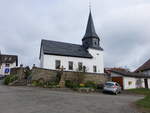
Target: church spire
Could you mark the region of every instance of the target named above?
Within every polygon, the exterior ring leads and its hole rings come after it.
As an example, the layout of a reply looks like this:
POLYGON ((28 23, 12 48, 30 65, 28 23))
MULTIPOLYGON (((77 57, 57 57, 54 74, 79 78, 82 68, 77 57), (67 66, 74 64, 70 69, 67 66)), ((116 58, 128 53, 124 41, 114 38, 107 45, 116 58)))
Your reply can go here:
POLYGON ((91 48, 95 49, 99 49, 102 50, 101 46, 100 48, 100 42, 99 44, 100 40, 96 32, 93 20, 91 10, 90 8, 90 11, 87 25, 86 32, 82 40, 82 44, 85 49, 91 48))
POLYGON ((83 39, 88 38, 92 38, 92 37, 96 38, 100 39, 99 38, 95 30, 95 28, 92 16, 91 9, 90 10, 87 26, 86 31, 86 32, 83 39))

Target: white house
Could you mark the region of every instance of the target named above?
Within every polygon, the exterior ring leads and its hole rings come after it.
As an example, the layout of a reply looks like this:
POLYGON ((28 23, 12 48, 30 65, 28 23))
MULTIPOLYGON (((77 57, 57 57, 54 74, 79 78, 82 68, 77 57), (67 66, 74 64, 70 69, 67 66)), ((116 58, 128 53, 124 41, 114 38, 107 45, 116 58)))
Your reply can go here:
POLYGON ((150 76, 144 74, 138 73, 129 72, 125 71, 111 70, 111 75, 112 81, 117 82, 124 88, 122 89, 127 89, 142 88, 149 88, 150 90, 150 76))
POLYGON ((9 75, 10 73, 11 68, 13 68, 17 66, 18 66, 18 56, 14 55, 8 55, 0 54, 0 75, 5 76, 5 75, 9 75))
POLYGON ((100 39, 97 34, 95 30, 94 23, 92 17, 91 11, 90 11, 86 32, 82 40, 82 45, 73 44, 69 43, 53 41, 49 40, 43 40, 41 41, 40 58, 39 56, 40 62, 40 67, 43 68, 55 70, 60 68, 62 67, 67 71, 74 71, 79 70, 86 71, 92 73, 104 73, 103 54, 103 50, 100 46, 100 39))

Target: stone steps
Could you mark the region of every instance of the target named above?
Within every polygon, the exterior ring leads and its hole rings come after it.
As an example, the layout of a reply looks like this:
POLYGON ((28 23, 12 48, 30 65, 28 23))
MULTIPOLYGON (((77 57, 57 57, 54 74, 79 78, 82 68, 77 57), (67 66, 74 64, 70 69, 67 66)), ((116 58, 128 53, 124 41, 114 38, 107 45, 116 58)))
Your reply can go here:
POLYGON ((26 86, 26 84, 27 84, 25 80, 17 81, 19 80, 15 81, 12 83, 8 85, 15 86, 26 86))

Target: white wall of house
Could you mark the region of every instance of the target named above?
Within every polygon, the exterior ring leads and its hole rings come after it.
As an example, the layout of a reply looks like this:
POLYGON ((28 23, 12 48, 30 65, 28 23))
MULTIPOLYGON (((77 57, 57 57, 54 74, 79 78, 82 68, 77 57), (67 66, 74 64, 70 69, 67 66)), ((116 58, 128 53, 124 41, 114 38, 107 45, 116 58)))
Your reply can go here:
POLYGON ((96 66, 97 68, 97 72, 95 73, 104 73, 103 55, 103 51, 101 51, 93 49, 89 49, 89 53, 94 57, 92 59, 88 58, 71 57, 63 56, 49 55, 41 54, 40 63, 41 61, 40 66, 43 68, 50 69, 54 69, 55 71, 55 62, 56 60, 60 60, 61 62, 61 66, 62 66, 66 69, 64 70, 71 71, 76 71, 78 68, 78 63, 80 62, 84 65, 82 66, 86 66, 87 73, 88 72, 94 73, 93 72, 93 66, 96 66), (71 61, 73 62, 73 70, 69 70, 69 66, 68 62, 71 61))
POLYGON ((148 85, 150 90, 150 77, 148 80, 148 85))
POLYGON ((3 75, 9 75, 11 73, 9 72, 10 73, 5 73, 5 69, 8 68, 11 70, 11 68, 17 67, 16 66, 16 62, 12 63, 2 63, 2 65, 0 67, 0 74, 3 75), (9 67, 6 67, 6 64, 9 64, 9 67))
POLYGON ((139 87, 145 88, 144 79, 145 78, 141 78, 129 77, 123 77, 123 81, 124 89, 128 89, 141 88, 139 87), (138 85, 137 82, 137 80, 141 79, 139 80, 141 80, 141 84, 138 85))
MULTIPOLYGON (((123 88, 126 89, 130 89, 139 88, 140 87, 145 88, 144 78, 128 77, 124 76, 123 76, 119 74, 115 73, 112 72, 111 75, 111 77, 123 77, 123 88), (141 79, 139 80, 141 80, 141 84, 139 85, 137 84, 137 80, 141 79)), ((148 78, 148 84, 150 90, 150 78, 148 78)))

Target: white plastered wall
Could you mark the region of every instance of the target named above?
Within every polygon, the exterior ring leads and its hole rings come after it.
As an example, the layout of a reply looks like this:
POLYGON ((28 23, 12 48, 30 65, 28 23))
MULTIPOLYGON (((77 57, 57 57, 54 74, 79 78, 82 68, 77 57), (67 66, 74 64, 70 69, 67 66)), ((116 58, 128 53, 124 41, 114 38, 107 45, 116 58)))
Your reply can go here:
POLYGON ((97 66, 97 73, 104 73, 103 55, 103 51, 101 51, 93 49, 89 49, 89 53, 94 57, 92 58, 87 58, 71 57, 64 56, 48 55, 42 54, 41 57, 40 62, 41 62, 40 64, 42 68, 50 69, 54 69, 55 71, 55 62, 56 60, 60 60, 61 62, 61 67, 62 65, 65 69, 65 70, 69 71, 68 66, 69 68, 68 63, 70 61, 74 62, 73 63, 73 70, 71 71, 76 71, 78 67, 78 63, 81 62, 82 62, 83 66, 86 66, 87 72, 89 72, 93 73, 93 66, 97 66))
POLYGON ((124 89, 133 89, 138 88, 137 84, 137 80, 141 79, 139 80, 141 80, 141 85, 140 85, 143 89, 145 87, 144 80, 144 78, 139 78, 129 77, 124 77, 124 81, 123 79, 124 83, 123 81, 124 87, 124 89))

